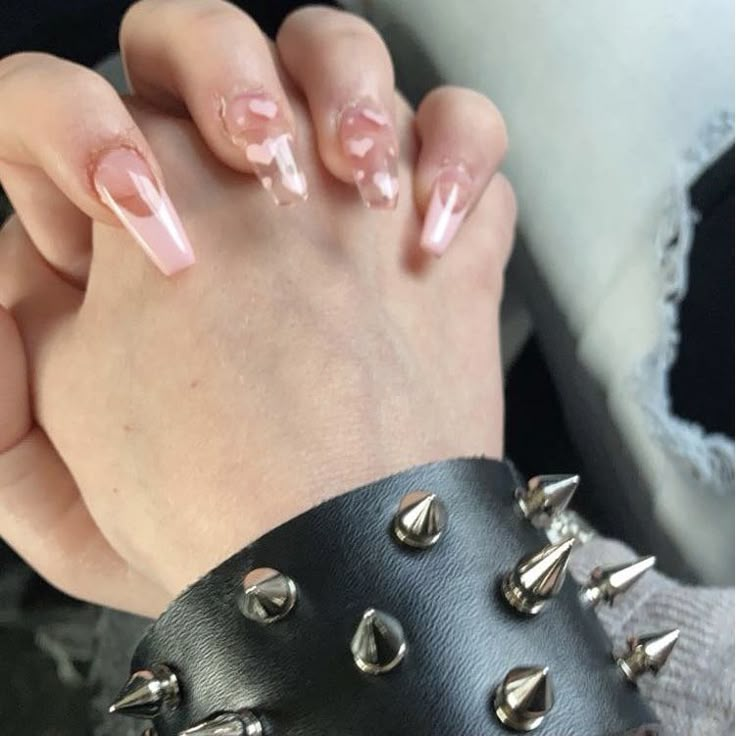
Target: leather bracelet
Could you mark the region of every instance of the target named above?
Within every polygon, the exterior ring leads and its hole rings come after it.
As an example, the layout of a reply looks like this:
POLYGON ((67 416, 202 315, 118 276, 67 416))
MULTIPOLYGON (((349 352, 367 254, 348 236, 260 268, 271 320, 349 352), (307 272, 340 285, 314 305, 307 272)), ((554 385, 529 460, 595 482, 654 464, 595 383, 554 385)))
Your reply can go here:
POLYGON ((564 576, 573 538, 546 545, 545 531, 577 486, 576 476, 541 476, 522 486, 508 463, 484 459, 457 459, 413 468, 333 499, 276 528, 227 560, 179 596, 146 634, 133 655, 132 674, 110 712, 154 720, 144 734, 202 736, 477 736, 532 730, 553 736, 651 736, 662 733, 637 693, 635 680, 661 668, 677 638, 674 632, 632 640, 616 662, 592 608, 630 587, 652 565, 642 561, 611 571, 597 570, 583 591, 564 576))

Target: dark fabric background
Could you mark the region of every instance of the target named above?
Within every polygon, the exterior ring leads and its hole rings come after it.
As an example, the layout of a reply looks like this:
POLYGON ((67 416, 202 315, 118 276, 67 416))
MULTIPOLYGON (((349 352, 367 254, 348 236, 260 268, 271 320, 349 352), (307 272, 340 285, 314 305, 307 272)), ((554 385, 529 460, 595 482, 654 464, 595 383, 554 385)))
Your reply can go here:
POLYGON ((670 375, 673 410, 676 415, 698 422, 708 431, 734 437, 734 252, 734 149, 730 148, 694 185, 691 191, 692 204, 700 216, 689 264, 689 289, 680 309, 679 321, 682 337, 677 358, 670 375))
MULTIPOLYGON (((0 57, 19 51, 35 50, 55 54, 91 66, 117 47, 117 34, 120 21, 126 9, 132 4, 132 0, 0 0, 0 57)), ((273 36, 281 21, 289 11, 308 3, 297 0, 270 0, 246 1, 230 0, 234 4, 246 8, 251 15, 268 34, 273 36)), ((334 5, 330 0, 322 0, 321 4, 334 5)))

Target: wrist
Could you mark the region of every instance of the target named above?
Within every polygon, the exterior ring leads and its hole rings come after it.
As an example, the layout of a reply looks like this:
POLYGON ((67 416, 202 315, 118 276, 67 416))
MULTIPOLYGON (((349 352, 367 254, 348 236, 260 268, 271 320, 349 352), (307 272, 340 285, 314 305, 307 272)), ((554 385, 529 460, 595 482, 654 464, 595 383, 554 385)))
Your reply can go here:
POLYGON ((180 597, 151 629, 134 656, 132 677, 116 711, 131 706, 131 693, 149 694, 146 676, 163 665, 177 678, 177 698, 155 697, 153 713, 158 734, 170 736, 228 716, 234 722, 259 723, 266 733, 359 733, 365 736, 393 733, 398 722, 407 733, 505 733, 503 724, 535 725, 544 720, 547 731, 598 735, 621 734, 652 719, 618 671, 591 610, 581 608, 577 589, 564 579, 570 544, 546 546, 542 531, 517 512, 516 479, 506 464, 480 459, 463 459, 414 468, 338 497, 277 528, 225 561, 180 597), (507 696, 520 676, 529 677, 545 691, 529 713, 519 709, 517 700, 507 696), (443 513, 415 516, 409 524, 404 501, 419 489, 428 495, 424 510, 443 508, 443 513), (268 572, 265 586, 252 580, 252 575, 268 572), (514 596, 503 593, 513 581, 514 596))
MULTIPOLYGON (((312 453, 306 459, 299 454, 291 464, 282 462, 264 466, 261 482, 243 481, 244 473, 236 470, 224 485, 232 490, 226 495, 242 498, 242 512, 235 517, 229 512, 219 515, 213 504, 207 525, 203 530, 201 518, 195 522, 200 530, 195 537, 186 533, 181 534, 180 565, 167 567, 167 575, 162 582, 171 599, 243 547, 312 508, 349 491, 416 466, 460 456, 487 456, 482 450, 474 452, 454 452, 446 442, 429 442, 423 447, 409 447, 397 436, 393 441, 382 443, 342 443, 340 447, 312 453)), ((234 504, 228 503, 225 508, 232 509, 234 504)))

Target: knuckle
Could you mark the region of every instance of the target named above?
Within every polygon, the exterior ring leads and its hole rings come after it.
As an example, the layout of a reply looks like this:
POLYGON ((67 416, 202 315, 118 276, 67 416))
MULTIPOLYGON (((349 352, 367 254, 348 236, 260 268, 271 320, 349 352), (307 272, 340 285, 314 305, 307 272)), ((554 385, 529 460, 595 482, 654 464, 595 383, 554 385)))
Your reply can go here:
POLYGON ((315 24, 322 25, 323 22, 329 22, 330 17, 334 14, 341 12, 333 8, 316 4, 303 6, 288 13, 281 25, 280 32, 288 33, 305 24, 315 24))
POLYGON ((106 80, 96 73, 84 67, 76 65, 70 65, 70 67, 63 72, 64 76, 63 92, 64 98, 72 100, 80 96, 84 96, 88 98, 109 98, 115 95, 114 90, 106 80))
POLYGON ((352 13, 323 6, 315 5, 302 8, 292 12, 285 20, 281 27, 285 35, 297 31, 305 26, 319 28, 320 35, 325 38, 329 37, 329 43, 333 44, 338 42, 352 44, 356 43, 371 45, 383 51, 388 52, 383 39, 375 27, 368 21, 352 13))
POLYGON ((0 61, 0 79, 3 79, 9 75, 12 71, 16 70, 19 66, 23 66, 27 58, 32 55, 27 52, 19 52, 3 57, 0 61))
POLYGON ((173 16, 171 26, 177 28, 177 32, 188 38, 195 38, 200 39, 215 36, 217 40, 222 41, 218 36, 223 29, 228 30, 232 28, 234 24, 245 24, 260 35, 260 31, 253 20, 248 15, 237 8, 227 3, 216 0, 212 2, 200 2, 187 4, 185 11, 181 5, 171 5, 173 16))
POLYGON ((20 83, 43 87, 47 99, 63 102, 66 108, 72 105, 74 100, 91 98, 109 97, 114 92, 110 84, 95 72, 83 66, 48 54, 32 52, 24 52, 7 57, 0 62, 0 80, 6 81, 14 77, 18 77, 14 83, 20 83))
POLYGON ((483 94, 474 90, 466 89, 464 92, 466 98, 467 104, 472 105, 480 122, 502 140, 504 150, 506 150, 508 143, 508 135, 505 121, 501 113, 495 104, 490 98, 483 94))
POLYGON ((5 79, 11 75, 24 72, 46 62, 56 60, 52 56, 44 53, 36 52, 17 52, 0 59, 0 79, 5 79))
POLYGON ((383 40, 375 27, 366 20, 356 15, 344 12, 330 14, 325 28, 326 32, 334 36, 345 37, 349 39, 365 39, 383 45, 383 40))
POLYGON ((121 25, 121 39, 133 42, 137 29, 149 27, 161 30, 161 37, 175 37, 178 43, 187 43, 186 39, 197 39, 200 43, 203 36, 209 36, 225 28, 231 28, 234 23, 249 23, 255 28, 255 24, 249 16, 238 8, 222 0, 138 0, 126 12, 121 25))
POLYGON ((484 137, 493 137, 496 149, 505 154, 508 148, 508 134, 505 121, 500 111, 491 99, 484 94, 473 89, 459 86, 446 85, 435 88, 426 95, 419 106, 418 115, 426 116, 429 120, 436 119, 438 113, 472 120, 474 129, 484 137))
POLYGON ((129 36, 142 16, 144 16, 150 11, 152 3, 151 0, 136 0, 126 10, 121 20, 119 34, 121 45, 122 48, 129 36))
POLYGON ((150 8, 151 0, 136 0, 130 4, 122 16, 120 27, 122 32, 130 23, 135 21, 141 13, 145 13, 150 8))

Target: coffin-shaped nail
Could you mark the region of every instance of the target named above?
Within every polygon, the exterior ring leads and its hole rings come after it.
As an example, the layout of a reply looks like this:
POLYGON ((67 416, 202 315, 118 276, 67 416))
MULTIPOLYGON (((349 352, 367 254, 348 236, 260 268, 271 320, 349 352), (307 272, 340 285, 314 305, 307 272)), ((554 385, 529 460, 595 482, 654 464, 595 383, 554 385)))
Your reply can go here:
POLYGON ((460 227, 469 209, 472 197, 473 181, 466 168, 463 164, 446 165, 436 177, 429 207, 426 214, 421 240, 421 247, 437 256, 441 256, 446 250, 460 227))
POLYGON ((394 128, 387 114, 375 103, 368 101, 352 103, 341 112, 338 132, 343 151, 352 168, 354 180, 365 205, 370 208, 392 209, 396 207, 398 196, 398 145, 394 128))
POLYGON ((115 214, 123 225, 162 272, 169 276, 193 264, 195 259, 191 245, 178 215, 169 197, 153 175, 148 165, 139 153, 129 148, 118 148, 106 152, 98 159, 93 175, 94 185, 99 197, 115 214))
POLYGON ((242 94, 222 103, 222 119, 227 132, 234 144, 241 148, 264 188, 269 191, 277 205, 286 205, 307 199, 308 193, 306 178, 296 158, 293 135, 280 107, 274 99, 262 92, 242 94))

